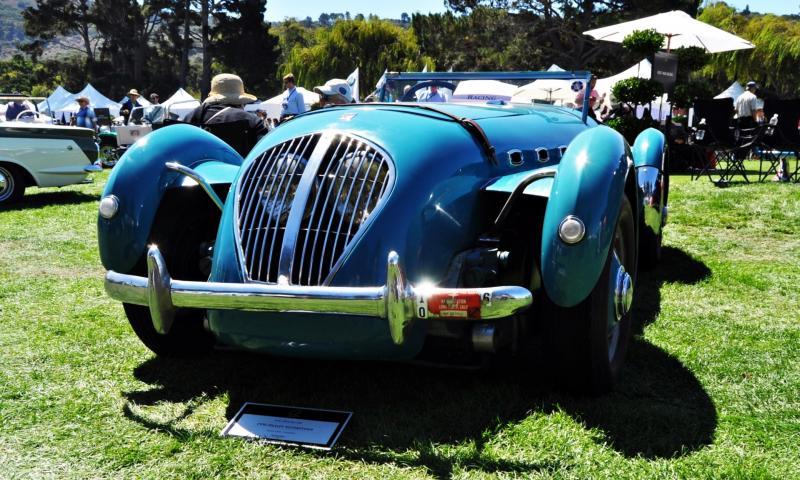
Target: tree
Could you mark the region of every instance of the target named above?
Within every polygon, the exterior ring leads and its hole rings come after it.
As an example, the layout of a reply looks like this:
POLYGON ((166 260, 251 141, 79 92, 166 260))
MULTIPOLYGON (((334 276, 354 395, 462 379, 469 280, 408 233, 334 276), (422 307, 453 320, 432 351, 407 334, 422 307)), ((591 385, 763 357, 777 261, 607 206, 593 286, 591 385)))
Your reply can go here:
POLYGON ((388 21, 371 18, 367 20, 339 20, 329 29, 317 29, 311 44, 307 47, 295 46, 280 69, 281 75, 292 71, 298 79, 298 83, 310 86, 322 84, 331 78, 346 78, 355 68, 359 66, 362 85, 374 85, 385 70, 412 71, 421 69, 425 62, 433 64, 432 59, 420 55, 419 46, 412 31, 404 29, 388 21))
POLYGON ((95 14, 90 0, 37 0, 36 6, 27 8, 22 12, 26 35, 46 41, 58 41, 63 48, 76 49, 86 55, 86 63, 87 69, 91 70, 95 60, 95 50, 97 46, 97 37, 94 31, 95 14), (67 43, 61 42, 59 36, 69 36, 78 35, 82 41, 82 48, 77 48, 67 43))
POLYGON ((213 31, 214 44, 212 51, 214 57, 230 71, 240 76, 249 90, 259 95, 264 95, 270 92, 276 85, 274 80, 276 68, 278 39, 269 32, 269 26, 264 20, 267 0, 222 0, 215 15, 216 24, 213 31), (253 58, 256 51, 258 58, 253 58))

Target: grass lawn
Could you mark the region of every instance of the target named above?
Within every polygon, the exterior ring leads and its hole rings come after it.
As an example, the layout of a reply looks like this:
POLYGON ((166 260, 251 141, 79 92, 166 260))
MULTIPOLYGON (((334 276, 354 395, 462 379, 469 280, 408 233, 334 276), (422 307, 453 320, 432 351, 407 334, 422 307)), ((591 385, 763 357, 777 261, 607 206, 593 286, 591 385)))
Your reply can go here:
POLYGON ((221 352, 187 360, 159 360, 136 339, 119 304, 104 295, 95 231, 97 199, 108 173, 103 173, 95 184, 55 189, 30 189, 21 205, 0 213, 0 478, 462 478, 556 477, 561 478, 800 478, 800 185, 767 183, 716 188, 706 179, 692 182, 686 177, 674 177, 663 263, 657 271, 642 275, 636 301, 640 335, 632 344, 623 378, 615 392, 597 399, 578 398, 556 391, 531 372, 470 372, 422 368, 397 364, 302 361, 221 352), (244 401, 350 410, 355 413, 335 452, 328 453, 291 449, 219 437, 219 432, 244 401))

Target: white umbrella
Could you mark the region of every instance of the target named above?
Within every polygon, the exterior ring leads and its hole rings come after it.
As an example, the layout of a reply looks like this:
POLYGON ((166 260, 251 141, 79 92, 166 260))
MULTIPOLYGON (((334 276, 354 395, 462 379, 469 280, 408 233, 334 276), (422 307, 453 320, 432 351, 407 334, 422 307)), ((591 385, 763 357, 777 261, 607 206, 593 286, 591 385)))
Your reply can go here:
POLYGON ((639 30, 653 29, 666 36, 666 49, 686 47, 700 47, 711 53, 754 48, 752 43, 735 35, 693 18, 685 12, 676 10, 618 24, 587 31, 583 33, 599 40, 621 43, 630 33, 639 30))

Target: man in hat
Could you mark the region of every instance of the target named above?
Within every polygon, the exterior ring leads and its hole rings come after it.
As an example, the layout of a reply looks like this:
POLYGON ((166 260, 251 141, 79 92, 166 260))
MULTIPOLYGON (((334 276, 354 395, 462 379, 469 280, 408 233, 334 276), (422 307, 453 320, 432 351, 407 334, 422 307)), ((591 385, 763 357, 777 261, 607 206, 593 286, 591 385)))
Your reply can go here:
POLYGON ((257 115, 245 111, 243 106, 256 100, 255 96, 245 93, 243 83, 239 76, 231 74, 219 74, 212 79, 210 94, 201 105, 188 114, 184 121, 199 126, 216 135, 244 156, 269 131, 264 123, 257 115))
POLYGON ((282 121, 305 112, 306 108, 302 93, 297 90, 294 75, 291 72, 283 77, 283 79, 285 90, 282 96, 280 118, 281 122, 282 121))
POLYGON ((320 94, 320 107, 324 107, 328 105, 347 104, 352 103, 352 91, 350 86, 345 79, 331 79, 321 86, 314 87, 313 92, 320 94))
POLYGON ((123 104, 120 112, 124 118, 124 124, 127 125, 131 114, 134 108, 143 106, 137 102, 140 96, 138 90, 132 88, 127 94, 127 100, 123 104))
POLYGON ((89 106, 90 102, 88 98, 84 96, 77 98, 79 109, 75 116, 76 120, 75 124, 78 127, 95 129, 97 124, 96 116, 92 108, 89 106))
POLYGON ((737 119, 737 123, 740 128, 752 128, 756 125, 759 102, 756 93, 757 89, 757 85, 755 81, 749 81, 746 85, 747 90, 736 99, 735 103, 735 107, 737 119))

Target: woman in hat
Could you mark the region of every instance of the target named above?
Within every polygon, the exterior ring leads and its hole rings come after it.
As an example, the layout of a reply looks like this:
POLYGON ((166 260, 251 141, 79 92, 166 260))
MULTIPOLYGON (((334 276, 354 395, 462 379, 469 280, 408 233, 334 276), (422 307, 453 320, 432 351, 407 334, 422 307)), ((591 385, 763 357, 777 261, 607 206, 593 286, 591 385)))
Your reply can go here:
POLYGON ((187 115, 185 122, 200 126, 215 134, 244 156, 268 131, 264 123, 258 116, 243 109, 244 105, 255 101, 256 97, 250 94, 245 93, 243 83, 239 76, 231 74, 218 74, 212 80, 210 93, 200 106, 187 115), (231 127, 241 125, 241 129, 236 129, 231 134, 231 127))

